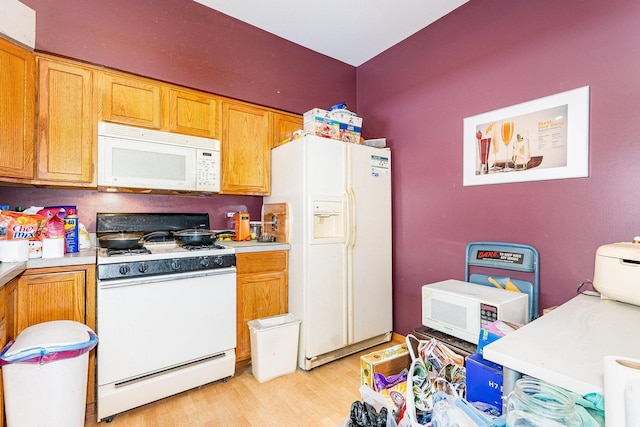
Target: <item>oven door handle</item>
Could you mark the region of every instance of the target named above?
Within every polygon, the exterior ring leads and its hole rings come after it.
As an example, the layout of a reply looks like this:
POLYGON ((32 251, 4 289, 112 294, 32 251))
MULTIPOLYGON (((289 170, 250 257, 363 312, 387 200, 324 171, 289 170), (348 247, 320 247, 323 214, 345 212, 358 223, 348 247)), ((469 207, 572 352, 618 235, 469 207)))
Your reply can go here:
POLYGON ((148 276, 136 278, 129 278, 110 280, 98 280, 98 285, 100 289, 107 289, 139 285, 153 283, 186 279, 198 277, 215 276, 232 274, 235 275, 237 271, 235 267, 229 267, 219 269, 196 272, 190 272, 170 274, 163 274, 155 276, 148 276))

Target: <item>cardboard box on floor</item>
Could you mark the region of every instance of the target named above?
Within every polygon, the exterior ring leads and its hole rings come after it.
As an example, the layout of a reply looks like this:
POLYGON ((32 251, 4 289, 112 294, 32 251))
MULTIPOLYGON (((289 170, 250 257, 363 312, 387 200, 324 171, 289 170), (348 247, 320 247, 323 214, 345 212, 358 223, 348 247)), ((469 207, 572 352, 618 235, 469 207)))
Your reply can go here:
POLYGON ((406 344, 400 344, 389 348, 377 351, 361 356, 361 385, 367 385, 377 392, 374 380, 374 373, 379 373, 387 377, 398 374, 404 369, 410 368, 411 361, 407 346, 406 344))

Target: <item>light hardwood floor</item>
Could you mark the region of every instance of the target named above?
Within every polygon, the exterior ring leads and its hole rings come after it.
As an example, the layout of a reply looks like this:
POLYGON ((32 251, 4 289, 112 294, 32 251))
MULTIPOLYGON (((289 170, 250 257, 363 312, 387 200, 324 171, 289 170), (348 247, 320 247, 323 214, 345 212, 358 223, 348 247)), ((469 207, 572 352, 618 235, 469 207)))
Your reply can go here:
POLYGON ((94 413, 88 413, 85 427, 137 427, 141 426, 176 427, 218 427, 276 427, 301 426, 338 427, 348 415, 352 402, 362 399, 359 392, 360 382, 360 355, 399 344, 392 341, 321 366, 307 372, 301 370, 261 383, 256 380, 251 371, 251 366, 237 370, 235 376, 229 379, 227 383, 217 382, 118 414, 111 423, 96 422, 94 413))

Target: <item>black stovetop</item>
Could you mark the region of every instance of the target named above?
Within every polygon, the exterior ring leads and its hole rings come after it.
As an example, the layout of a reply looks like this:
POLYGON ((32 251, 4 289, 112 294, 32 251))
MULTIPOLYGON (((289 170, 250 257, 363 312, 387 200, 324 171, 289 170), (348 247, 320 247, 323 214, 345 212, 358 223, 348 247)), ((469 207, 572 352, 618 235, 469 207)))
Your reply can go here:
POLYGON ((204 229, 208 230, 210 226, 209 213, 101 213, 97 213, 96 220, 96 235, 100 237, 107 234, 122 232, 135 232, 147 234, 148 233, 162 231, 177 231, 189 229, 204 229))

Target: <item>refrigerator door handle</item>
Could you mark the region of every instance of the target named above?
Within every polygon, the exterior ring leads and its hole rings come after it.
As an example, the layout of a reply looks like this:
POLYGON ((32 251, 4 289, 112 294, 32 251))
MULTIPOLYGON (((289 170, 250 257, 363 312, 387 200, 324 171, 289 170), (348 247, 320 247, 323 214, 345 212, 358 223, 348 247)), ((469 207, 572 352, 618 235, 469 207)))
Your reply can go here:
POLYGON ((345 252, 346 260, 346 267, 345 271, 346 279, 346 287, 347 321, 346 326, 347 328, 347 346, 354 343, 355 332, 354 317, 354 298, 353 267, 353 252, 356 240, 355 194, 352 188, 350 187, 346 189, 346 200, 345 204, 346 220, 345 252))
POLYGON ((346 209, 347 217, 346 224, 347 228, 346 235, 346 246, 351 249, 355 245, 357 234, 357 225, 355 220, 356 216, 355 194, 352 188, 346 189, 346 209))

